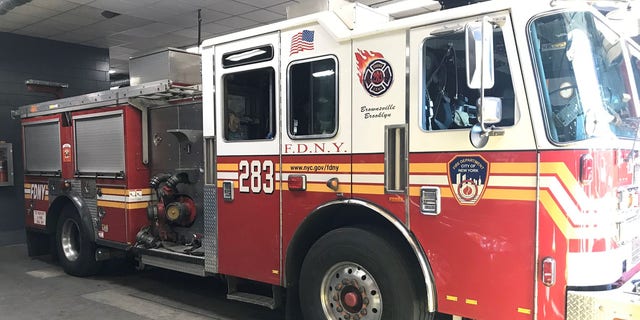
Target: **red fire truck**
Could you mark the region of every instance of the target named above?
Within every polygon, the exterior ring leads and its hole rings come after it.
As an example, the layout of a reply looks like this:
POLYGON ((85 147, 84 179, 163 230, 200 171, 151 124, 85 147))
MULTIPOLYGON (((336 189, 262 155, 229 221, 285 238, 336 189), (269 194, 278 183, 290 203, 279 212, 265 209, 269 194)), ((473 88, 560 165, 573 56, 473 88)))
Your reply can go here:
POLYGON ((600 14, 584 4, 561 1, 489 1, 395 19, 359 3, 328 1, 326 9, 306 15, 303 7, 293 8, 285 21, 208 40, 201 45, 202 59, 174 49, 132 60, 130 87, 25 106, 13 112, 23 120, 26 222, 30 255, 54 248, 66 273, 82 276, 96 273, 101 261, 126 252, 142 264, 204 276, 223 275, 229 282, 228 298, 276 308, 285 297, 295 319, 428 319, 441 312, 455 319, 640 319, 640 167, 637 134, 640 117, 640 49, 614 31, 600 14), (248 292, 242 282, 265 284, 272 294, 248 292))

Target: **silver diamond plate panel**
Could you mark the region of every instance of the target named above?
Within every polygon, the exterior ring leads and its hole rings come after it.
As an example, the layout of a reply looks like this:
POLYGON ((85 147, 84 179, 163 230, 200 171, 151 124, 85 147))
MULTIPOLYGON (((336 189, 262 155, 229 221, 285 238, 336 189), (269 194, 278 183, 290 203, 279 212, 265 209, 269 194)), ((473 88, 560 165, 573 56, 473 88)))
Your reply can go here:
POLYGON ((204 234, 203 245, 205 252, 205 272, 218 273, 218 262, 217 258, 218 250, 218 245, 217 241, 218 233, 218 225, 216 187, 215 185, 204 185, 204 234))
POLYGON ((579 294, 575 292, 569 291, 567 295, 567 320, 596 320, 597 302, 595 297, 584 295, 579 294))
POLYGON ((636 292, 634 283, 640 280, 640 274, 636 274, 633 278, 629 280, 621 287, 616 289, 599 291, 567 291, 567 320, 599 320, 622 319, 627 320, 636 319, 640 319, 640 295, 636 292))
MULTIPOLYGON (((71 191, 69 192, 82 199, 91 216, 94 228, 94 232, 96 232, 97 237, 97 200, 94 194, 94 197, 87 196, 83 196, 82 191, 82 180, 75 179, 73 180, 67 180, 71 182, 71 191)), ((95 182, 92 183, 95 184, 95 182)))
POLYGON ((94 180, 72 180, 72 190, 77 193, 80 193, 85 204, 88 208, 95 226, 97 226, 97 200, 95 192, 96 184, 94 180))

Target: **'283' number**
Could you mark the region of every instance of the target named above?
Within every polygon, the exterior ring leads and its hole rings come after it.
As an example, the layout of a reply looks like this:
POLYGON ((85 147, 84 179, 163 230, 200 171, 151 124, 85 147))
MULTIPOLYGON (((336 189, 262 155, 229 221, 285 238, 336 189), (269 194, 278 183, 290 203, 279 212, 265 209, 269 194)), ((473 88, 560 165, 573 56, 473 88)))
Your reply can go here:
POLYGON ((239 169, 240 173, 239 178, 239 192, 246 193, 252 192, 253 193, 258 194, 262 192, 269 194, 273 193, 274 189, 274 166, 272 160, 265 160, 262 164, 259 160, 254 160, 250 162, 246 160, 242 160, 239 164, 239 169))

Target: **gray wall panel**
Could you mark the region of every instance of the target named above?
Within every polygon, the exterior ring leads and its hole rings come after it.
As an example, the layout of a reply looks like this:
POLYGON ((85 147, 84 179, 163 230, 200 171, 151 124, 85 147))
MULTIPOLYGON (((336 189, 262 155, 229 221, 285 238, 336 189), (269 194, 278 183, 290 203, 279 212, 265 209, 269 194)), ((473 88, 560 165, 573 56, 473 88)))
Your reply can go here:
MULTIPOLYGON (((108 72, 109 55, 108 49, 91 47, 31 37, 0 32, 0 42, 2 46, 0 53, 0 139, 8 142, 13 143, 14 153, 15 185, 11 187, 0 187, 0 202, 3 207, 3 214, 0 214, 0 233, 10 230, 18 230, 24 227, 24 191, 21 128, 20 120, 10 119, 10 111, 22 105, 55 99, 51 94, 40 93, 28 91, 24 84, 25 80, 32 79, 69 83, 69 88, 63 89, 66 97, 109 89, 108 72)), ((22 234, 24 233, 9 232, 6 234, 22 234)))

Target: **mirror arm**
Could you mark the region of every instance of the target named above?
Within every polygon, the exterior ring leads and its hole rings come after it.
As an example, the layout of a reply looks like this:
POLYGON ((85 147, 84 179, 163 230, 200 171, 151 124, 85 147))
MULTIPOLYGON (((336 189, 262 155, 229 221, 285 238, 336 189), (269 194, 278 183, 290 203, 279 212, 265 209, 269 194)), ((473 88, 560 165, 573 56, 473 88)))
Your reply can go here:
POLYGON ((480 108, 478 108, 479 112, 478 117, 481 128, 483 135, 489 131, 485 126, 484 119, 482 111, 484 107, 485 97, 485 83, 484 79, 485 71, 485 61, 484 63, 485 55, 485 48, 486 42, 484 38, 487 31, 485 28, 486 24, 484 22, 490 21, 486 15, 482 19, 481 29, 482 37, 481 45, 480 74, 481 74, 480 79, 480 108))
POLYGON ((483 136, 500 136, 504 135, 504 130, 493 125, 486 127, 483 115, 484 106, 485 102, 485 79, 484 75, 486 71, 484 62, 485 56, 485 51, 486 41, 484 41, 484 37, 487 32, 492 32, 492 30, 485 30, 486 25, 498 25, 495 21, 487 16, 484 16, 482 19, 481 30, 483 38, 481 42, 481 60, 480 69, 481 73, 480 82, 480 105, 478 109, 478 117, 481 131, 483 136))

